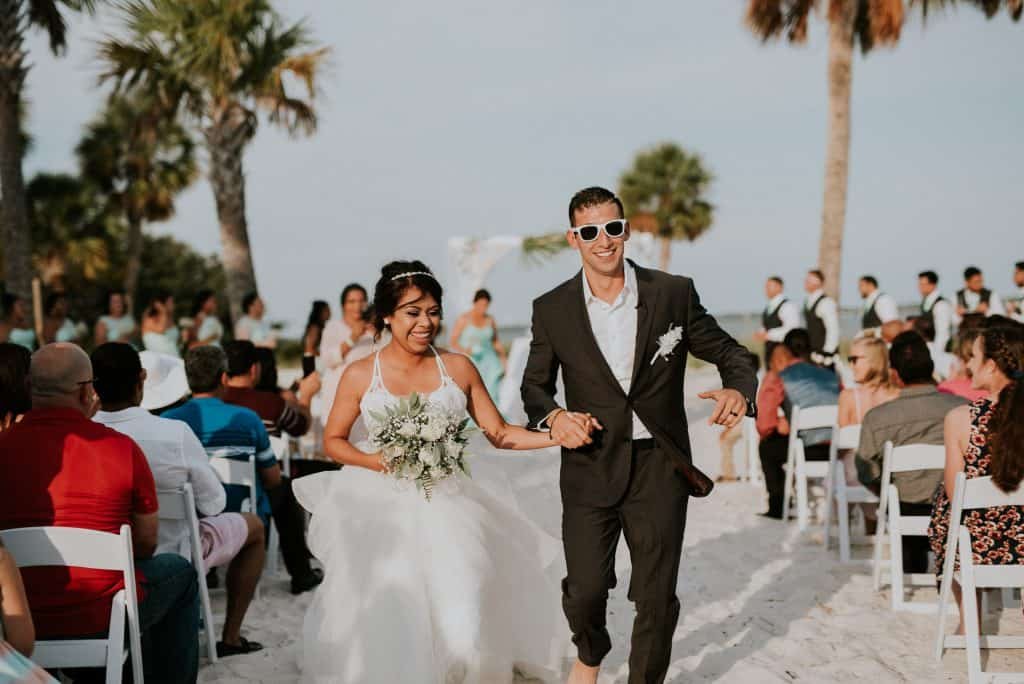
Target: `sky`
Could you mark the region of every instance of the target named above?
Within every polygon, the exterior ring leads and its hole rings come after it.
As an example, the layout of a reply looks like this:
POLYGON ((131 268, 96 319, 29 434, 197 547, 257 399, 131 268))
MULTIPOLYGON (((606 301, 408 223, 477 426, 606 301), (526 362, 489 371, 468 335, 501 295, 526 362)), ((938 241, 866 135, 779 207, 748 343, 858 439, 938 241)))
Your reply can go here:
MULTIPOLYGON (((565 227, 567 201, 577 189, 595 184, 613 188, 638 151, 667 140, 700 154, 715 177, 710 198, 716 207, 713 228, 695 243, 675 243, 670 271, 692 276, 705 304, 713 313, 760 310, 764 277, 779 273, 797 297, 804 272, 815 265, 821 212, 826 131, 826 26, 819 16, 806 45, 762 44, 744 27, 742 2, 522 0, 499 3, 453 0, 342 3, 331 0, 291 0, 277 5, 288 20, 306 19, 315 39, 332 50, 318 93, 319 131, 309 139, 294 139, 264 122, 245 157, 249 229, 259 285, 271 319, 301 323, 313 299, 336 300, 342 286, 353 280, 372 288, 382 264, 396 258, 421 258, 448 281, 446 245, 449 236, 538 235, 565 227)), ((851 163, 842 290, 844 305, 856 302, 856 276, 872 272, 901 303, 917 301, 916 272, 928 268, 938 271, 947 295, 959 287, 961 270, 971 263, 984 269, 989 286, 1008 293, 1014 262, 1024 259, 1021 212, 1024 139, 1019 128, 1024 110, 1024 25, 965 8, 908 20, 900 46, 856 58, 853 79, 851 163)), ((27 92, 34 145, 25 172, 74 170, 73 150, 85 124, 101 106, 105 91, 97 86, 96 41, 120 25, 109 11, 91 19, 71 17, 71 46, 63 58, 53 58, 40 34, 31 37, 27 92)), ((575 273, 579 257, 571 252, 536 267, 507 256, 487 281, 500 325, 528 323, 531 299, 575 273)), ((204 178, 180 198, 176 218, 148 229, 173 235, 206 254, 218 251, 219 237, 212 192, 204 178)))

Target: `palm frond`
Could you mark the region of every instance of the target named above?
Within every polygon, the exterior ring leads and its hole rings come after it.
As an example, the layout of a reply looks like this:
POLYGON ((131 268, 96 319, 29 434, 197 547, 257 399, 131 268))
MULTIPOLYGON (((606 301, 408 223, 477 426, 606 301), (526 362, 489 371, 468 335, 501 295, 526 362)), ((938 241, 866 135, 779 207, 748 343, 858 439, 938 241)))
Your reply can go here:
POLYGON ((538 264, 555 256, 569 248, 564 232, 553 232, 524 238, 522 245, 522 256, 524 261, 533 264, 538 264))

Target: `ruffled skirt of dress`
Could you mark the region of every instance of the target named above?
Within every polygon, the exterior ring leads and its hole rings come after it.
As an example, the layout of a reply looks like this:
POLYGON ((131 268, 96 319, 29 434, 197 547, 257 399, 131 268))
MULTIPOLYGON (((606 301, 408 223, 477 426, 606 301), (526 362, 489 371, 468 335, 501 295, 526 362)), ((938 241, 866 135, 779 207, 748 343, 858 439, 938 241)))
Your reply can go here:
POLYGON ((559 680, 570 643, 558 589, 563 566, 560 544, 521 515, 508 498, 490 495, 478 482, 462 477, 437 484, 430 502, 413 486, 404 486, 385 476, 354 467, 300 478, 292 483, 298 500, 312 515, 308 538, 309 549, 325 566, 325 580, 315 593, 304 623, 302 664, 304 682, 343 683, 503 684, 512 682, 514 669, 547 682, 559 680))

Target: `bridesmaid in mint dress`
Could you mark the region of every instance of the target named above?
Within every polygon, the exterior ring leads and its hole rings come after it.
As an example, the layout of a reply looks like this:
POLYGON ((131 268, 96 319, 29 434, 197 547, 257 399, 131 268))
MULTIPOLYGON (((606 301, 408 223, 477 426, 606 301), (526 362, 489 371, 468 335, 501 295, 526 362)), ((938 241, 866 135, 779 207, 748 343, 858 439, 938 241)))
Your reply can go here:
POLYGON ((113 291, 107 294, 106 303, 106 314, 101 316, 96 323, 94 334, 94 345, 98 346, 107 342, 115 342, 132 343, 136 336, 137 328, 136 321, 127 309, 124 291, 113 291))
POLYGON ((28 312, 28 305, 25 300, 11 293, 5 293, 0 304, 0 312, 2 316, 0 320, 0 342, 8 342, 22 346, 31 351, 36 350, 36 335, 31 325, 31 321, 28 312))
POLYGON ((491 397, 497 402, 500 385, 505 373, 505 351, 498 339, 497 327, 493 317, 487 313, 492 300, 490 293, 486 290, 480 289, 474 296, 473 308, 458 318, 452 333, 452 349, 470 357, 476 366, 491 397))

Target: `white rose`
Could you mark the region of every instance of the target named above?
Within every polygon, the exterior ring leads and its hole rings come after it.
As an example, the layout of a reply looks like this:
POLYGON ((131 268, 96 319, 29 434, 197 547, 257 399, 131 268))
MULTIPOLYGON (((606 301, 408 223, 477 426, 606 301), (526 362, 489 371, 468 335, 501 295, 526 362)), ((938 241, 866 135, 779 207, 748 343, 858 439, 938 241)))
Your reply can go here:
POLYGON ((441 439, 445 433, 445 425, 440 421, 431 419, 432 420, 422 427, 419 432, 419 436, 423 439, 429 442, 435 442, 441 439))
POLYGON ((427 447, 423 447, 419 452, 419 459, 425 466, 435 466, 438 462, 438 455, 435 449, 427 447))
POLYGON ((409 438, 416 437, 419 431, 417 426, 412 420, 406 420, 401 426, 398 431, 399 435, 409 438))
POLYGON ((453 440, 446 440, 444 447, 448 455, 453 458, 458 458, 461 454, 463 449, 462 445, 457 442, 453 440))

